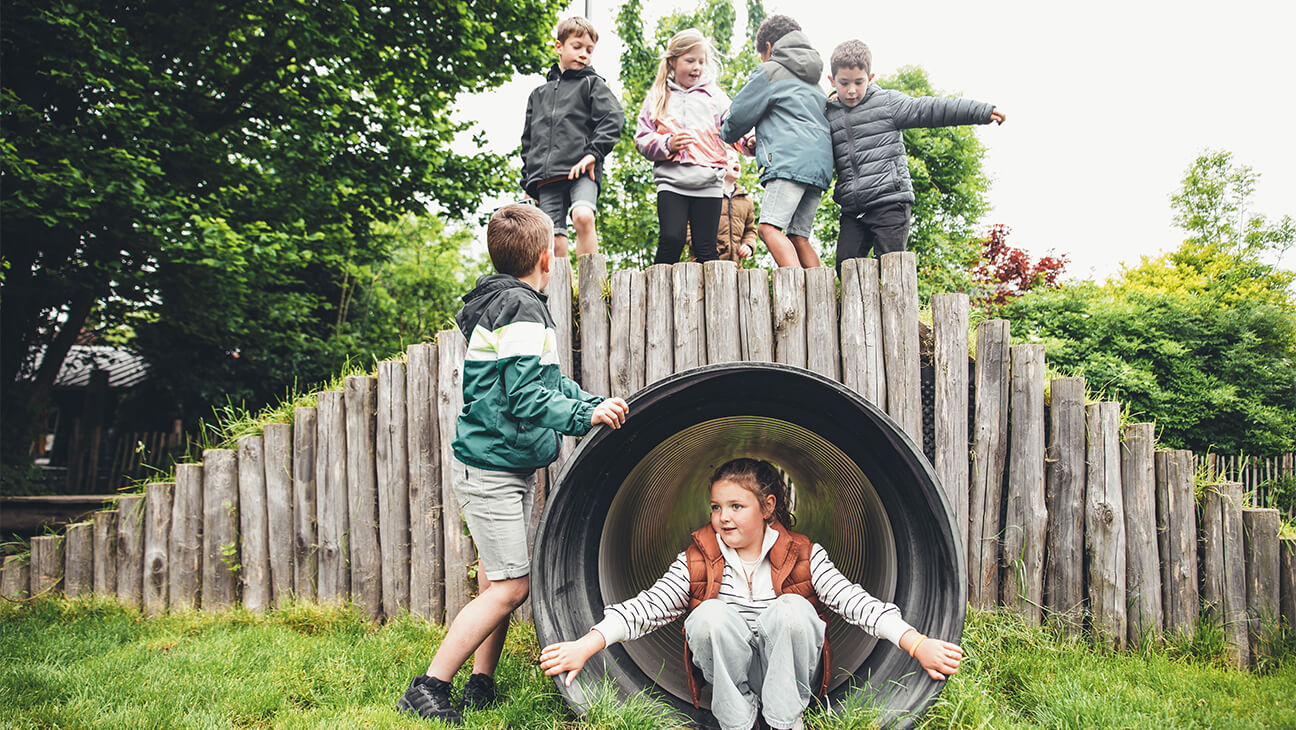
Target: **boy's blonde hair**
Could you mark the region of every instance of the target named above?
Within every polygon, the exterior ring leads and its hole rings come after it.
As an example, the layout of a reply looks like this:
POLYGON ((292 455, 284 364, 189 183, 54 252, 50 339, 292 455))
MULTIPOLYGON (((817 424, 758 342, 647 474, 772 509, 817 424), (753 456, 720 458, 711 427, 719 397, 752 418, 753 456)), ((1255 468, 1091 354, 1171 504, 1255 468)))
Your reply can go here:
POLYGON ((836 75, 840 68, 855 68, 863 70, 865 76, 871 75, 872 56, 869 47, 860 40, 849 40, 840 44, 834 49, 830 58, 830 66, 832 75, 836 75))
POLYGON ((656 75, 648 93, 648 105, 651 110, 651 118, 655 121, 666 116, 670 96, 667 86, 667 79, 671 74, 671 62, 676 59, 700 47, 707 56, 707 68, 700 83, 710 83, 719 74, 715 64, 716 55, 709 42, 701 32, 693 27, 676 33, 669 41, 665 52, 661 58, 656 75))
POLYGON ((548 215, 533 205, 511 204, 498 209, 492 216, 487 227, 487 246, 489 257, 497 272, 521 278, 531 273, 553 240, 553 223, 548 215))
POLYGON ((584 35, 589 37, 591 41, 598 43, 598 34, 589 20, 579 16, 571 16, 559 22, 556 29, 556 38, 558 42, 565 42, 569 36, 577 35, 584 35))

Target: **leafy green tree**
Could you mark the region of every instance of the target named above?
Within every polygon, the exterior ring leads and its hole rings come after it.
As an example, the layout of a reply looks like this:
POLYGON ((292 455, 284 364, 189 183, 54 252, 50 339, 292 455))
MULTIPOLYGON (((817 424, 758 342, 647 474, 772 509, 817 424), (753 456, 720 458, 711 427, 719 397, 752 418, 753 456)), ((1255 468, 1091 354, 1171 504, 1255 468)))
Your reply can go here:
MULTIPOLYGON (((549 36, 561 1, 376 3, 364 0, 155 3, 17 0, 6 4, 0 39, 2 94, 0 158, 4 235, 0 316, 0 387, 3 392, 6 463, 24 444, 22 429, 43 401, 70 346, 87 326, 128 339, 140 325, 169 321, 177 334, 202 333, 223 356, 235 381, 210 383, 220 391, 277 392, 290 372, 305 380, 324 377, 330 367, 328 328, 344 320, 349 271, 385 260, 388 247, 372 226, 430 205, 451 218, 472 210, 484 194, 508 186, 501 157, 453 152, 451 142, 471 128, 451 117, 458 94, 498 85, 516 72, 540 70, 549 60, 549 36)), ((159 343, 179 350, 192 344, 182 339, 159 343)))
POLYGON ((1209 153, 1198 158, 1185 176, 1182 190, 1171 199, 1177 222, 1189 236, 1177 251, 1142 262, 1102 285, 1089 284, 1028 292, 998 311, 1012 322, 1014 337, 1045 344, 1051 366, 1086 377, 1092 392, 1124 401, 1134 418, 1155 420, 1165 445, 1202 450, 1242 451, 1263 456, 1291 450, 1296 443, 1296 304, 1292 296, 1293 275, 1262 259, 1291 245, 1291 217, 1285 216, 1274 226, 1258 215, 1243 215, 1256 178, 1249 168, 1234 165, 1229 153, 1209 153))

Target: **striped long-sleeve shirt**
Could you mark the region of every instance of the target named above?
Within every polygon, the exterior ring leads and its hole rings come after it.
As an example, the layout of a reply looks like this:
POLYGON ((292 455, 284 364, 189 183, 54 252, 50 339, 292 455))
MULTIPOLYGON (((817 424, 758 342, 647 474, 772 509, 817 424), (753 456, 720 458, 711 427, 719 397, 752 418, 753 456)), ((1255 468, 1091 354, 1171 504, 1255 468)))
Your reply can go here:
MULTIPOLYGON (((603 635, 607 644, 638 638, 669 623, 687 612, 689 577, 685 553, 681 552, 658 581, 631 599, 606 607, 603 620, 593 627, 603 635)), ((874 597, 840 573, 820 544, 814 543, 810 557, 812 585, 821 602, 848 622, 874 635, 898 645, 902 635, 912 627, 904 621, 897 606, 874 597)), ((755 631, 756 618, 776 599, 768 553, 779 533, 767 526, 760 560, 752 574, 749 590, 745 568, 735 552, 717 538, 725 563, 719 599, 734 606, 755 631)))

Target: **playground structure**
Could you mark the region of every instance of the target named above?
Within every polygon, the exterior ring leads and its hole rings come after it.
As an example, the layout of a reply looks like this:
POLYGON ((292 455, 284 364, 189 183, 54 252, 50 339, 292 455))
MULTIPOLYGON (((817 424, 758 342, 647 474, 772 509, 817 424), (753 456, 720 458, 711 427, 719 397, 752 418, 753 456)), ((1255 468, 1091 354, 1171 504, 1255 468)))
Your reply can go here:
MULTIPOLYGON (((536 549, 537 581, 553 575, 549 564, 585 575, 575 616, 647 586, 681 546, 668 530, 645 552, 617 540, 634 535, 637 511, 673 512, 691 529, 705 519, 669 497, 742 439, 785 469, 798 489, 800 528, 824 543, 844 571, 921 623, 926 599, 1019 611, 1029 622, 1056 621, 1073 631, 1091 631, 1117 647, 1151 633, 1192 631, 1202 610, 1222 621, 1238 665, 1247 665, 1275 616, 1296 627, 1296 540, 1279 540, 1276 511, 1243 509, 1241 484, 1222 483, 1195 500, 1190 452, 1155 450, 1153 424, 1120 424, 1120 403, 1086 403, 1082 379, 1046 379, 1042 346, 1009 344, 1006 321, 980 323, 971 361, 966 296, 936 295, 930 328, 920 324, 913 253, 845 262, 840 283, 831 269, 740 270, 731 262, 686 263, 607 275, 603 256, 583 256, 578 265, 579 332, 573 326, 571 272, 563 259, 548 289, 564 365, 591 393, 639 394, 624 439, 644 423, 643 443, 595 459, 595 442, 613 435, 595 430, 580 454, 567 438, 559 462, 542 473, 536 523, 552 482, 570 461, 569 480, 615 472, 604 497, 627 490, 608 506, 594 566, 586 531, 582 551, 541 534, 536 549), (950 520, 950 548, 932 552, 932 565, 948 559, 967 568, 918 591, 916 524, 939 533, 940 512, 923 486, 926 474, 950 520), (899 477, 877 477, 880 462, 917 480, 920 499, 900 496, 899 477), (808 369, 807 383, 780 397, 776 381, 790 369, 808 369), (891 445, 870 456, 850 434, 858 426, 891 445), (655 409, 693 409, 696 422, 683 418, 652 427, 655 409), (741 369, 703 367, 764 360, 787 367, 741 369), (848 486, 855 470, 869 478, 875 492, 848 486), (816 497, 813 484, 826 478, 838 485, 816 497), (824 393, 840 397, 850 416, 841 416, 824 393), (676 386, 689 394, 648 402, 676 386), (748 411, 719 408, 726 399, 748 411)), ((404 361, 380 362, 376 376, 346 378, 344 391, 319 393, 317 408, 297 408, 293 424, 267 424, 263 435, 239 438, 237 449, 209 449, 201 464, 179 466, 174 483, 153 484, 60 536, 33 538, 29 566, 13 556, 4 562, 2 592, 9 596, 47 591, 108 593, 154 614, 176 607, 265 609, 286 598, 354 602, 375 619, 407 610, 439 622, 453 616, 474 593, 469 573, 475 557, 444 469, 461 396, 460 369, 466 347, 458 330, 446 330, 431 344, 411 346, 404 361)), ((677 654, 657 673, 666 651, 647 638, 615 655, 627 689, 655 685, 675 697, 665 677, 680 674, 677 654)), ((846 639, 838 662, 846 675, 888 660, 895 649, 846 639)), ((918 685, 895 709, 919 710, 935 693, 918 685)), ((557 588, 534 600, 539 610, 561 593, 557 588)), ((545 527, 561 532, 562 519, 550 516, 545 527)), ((939 636, 940 623, 921 627, 939 636)))

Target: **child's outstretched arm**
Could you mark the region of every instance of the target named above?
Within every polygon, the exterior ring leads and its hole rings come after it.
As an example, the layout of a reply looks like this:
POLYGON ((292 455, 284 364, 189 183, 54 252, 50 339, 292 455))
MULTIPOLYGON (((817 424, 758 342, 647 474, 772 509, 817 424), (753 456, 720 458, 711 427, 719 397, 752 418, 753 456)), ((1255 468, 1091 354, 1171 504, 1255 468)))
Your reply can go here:
POLYGON ((1006 120, 1006 114, 997 108, 992 109, 991 116, 991 121, 999 126, 1006 120))
POLYGON ((606 641, 601 633, 596 629, 591 629, 586 635, 577 640, 552 644, 544 648, 540 655, 540 667, 548 677, 567 672, 563 679, 565 686, 570 687, 576 676, 588 660, 600 651, 606 646, 606 641))
POLYGON ((957 672, 962 658, 962 651, 959 645, 925 636, 912 628, 901 637, 899 645, 921 664, 933 680, 943 680, 957 672))

